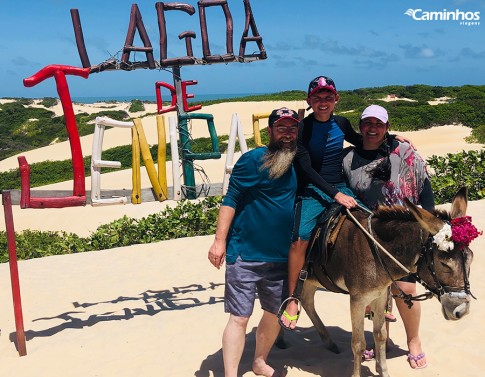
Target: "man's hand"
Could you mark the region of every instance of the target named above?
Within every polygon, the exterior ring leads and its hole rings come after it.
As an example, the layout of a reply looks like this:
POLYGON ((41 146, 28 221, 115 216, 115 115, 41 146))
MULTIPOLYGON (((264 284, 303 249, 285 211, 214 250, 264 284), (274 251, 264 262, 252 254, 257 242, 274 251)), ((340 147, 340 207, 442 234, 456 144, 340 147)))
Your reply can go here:
POLYGON ((213 243, 208 253, 208 258, 212 265, 214 265, 218 270, 222 266, 225 260, 226 250, 226 245, 225 240, 221 241, 216 238, 213 243))

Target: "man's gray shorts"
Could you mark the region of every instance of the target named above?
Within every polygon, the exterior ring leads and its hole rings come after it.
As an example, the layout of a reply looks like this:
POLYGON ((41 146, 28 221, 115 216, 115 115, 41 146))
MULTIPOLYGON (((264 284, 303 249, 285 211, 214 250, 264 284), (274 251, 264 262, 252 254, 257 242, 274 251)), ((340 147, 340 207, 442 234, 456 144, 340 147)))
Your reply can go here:
POLYGON ((262 309, 271 313, 277 314, 279 307, 288 294, 287 278, 288 272, 288 266, 287 262, 243 262, 239 256, 235 263, 226 263, 226 270, 225 299, 225 312, 242 317, 250 317, 253 311, 256 295, 257 293, 262 309))

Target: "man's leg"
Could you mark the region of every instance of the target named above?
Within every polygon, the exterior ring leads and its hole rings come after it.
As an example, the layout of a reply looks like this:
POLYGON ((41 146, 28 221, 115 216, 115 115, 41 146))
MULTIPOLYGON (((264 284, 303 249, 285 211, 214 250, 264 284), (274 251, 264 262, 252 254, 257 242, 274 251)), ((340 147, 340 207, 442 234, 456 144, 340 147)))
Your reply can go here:
MULTIPOLYGON (((421 341, 419 335, 419 331, 421 312, 421 306, 419 301, 414 301, 412 307, 408 308, 407 304, 402 299, 396 298, 395 301, 404 325, 406 333, 409 352, 415 358, 408 358, 409 362, 412 368, 421 368, 426 366, 427 362, 421 347, 421 341), (420 359, 417 357, 423 355, 420 359)), ((416 284, 402 281, 398 281, 397 283, 404 293, 416 296, 416 284)))
POLYGON ((222 343, 225 377, 238 377, 238 368, 244 348, 245 342, 246 330, 249 318, 247 317, 239 317, 231 314, 223 334, 222 343))
POLYGON ((264 376, 271 377, 275 371, 272 367, 267 364, 267 358, 279 332, 280 328, 276 315, 264 310, 262 318, 257 328, 256 335, 256 346, 254 359, 252 368, 255 374, 264 376))

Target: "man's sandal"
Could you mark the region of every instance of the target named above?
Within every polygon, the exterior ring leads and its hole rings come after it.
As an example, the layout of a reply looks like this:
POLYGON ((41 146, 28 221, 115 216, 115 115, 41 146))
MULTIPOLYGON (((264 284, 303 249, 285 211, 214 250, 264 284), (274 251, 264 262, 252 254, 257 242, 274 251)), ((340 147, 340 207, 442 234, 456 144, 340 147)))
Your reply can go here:
POLYGON ((289 319, 290 323, 294 321, 296 322, 298 321, 301 309, 301 303, 299 299, 295 297, 291 296, 290 296, 282 302, 278 311, 277 315, 278 321, 281 327, 286 330, 291 331, 295 330, 284 324, 280 317, 284 316, 288 321, 289 319), (290 300, 296 301, 298 306, 298 310, 296 314, 295 315, 291 315, 286 311, 286 307, 289 301, 292 301, 290 300))

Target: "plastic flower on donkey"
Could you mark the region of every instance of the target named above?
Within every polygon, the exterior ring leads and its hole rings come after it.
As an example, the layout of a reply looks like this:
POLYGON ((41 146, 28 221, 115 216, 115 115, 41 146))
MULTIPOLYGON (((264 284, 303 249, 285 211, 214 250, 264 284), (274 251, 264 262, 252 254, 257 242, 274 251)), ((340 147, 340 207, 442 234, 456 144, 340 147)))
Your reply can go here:
POLYGON ((452 219, 451 221, 452 234, 451 238, 454 243, 459 250, 461 250, 468 246, 474 239, 483 234, 483 231, 478 231, 476 227, 472 224, 470 216, 466 216, 452 219))
POLYGON ((433 237, 433 242, 437 245, 440 250, 445 251, 451 250, 456 247, 458 250, 462 250, 467 247, 472 241, 483 233, 483 231, 478 231, 476 227, 472 224, 470 216, 464 216, 451 220, 451 224, 445 224, 441 230, 433 237))

